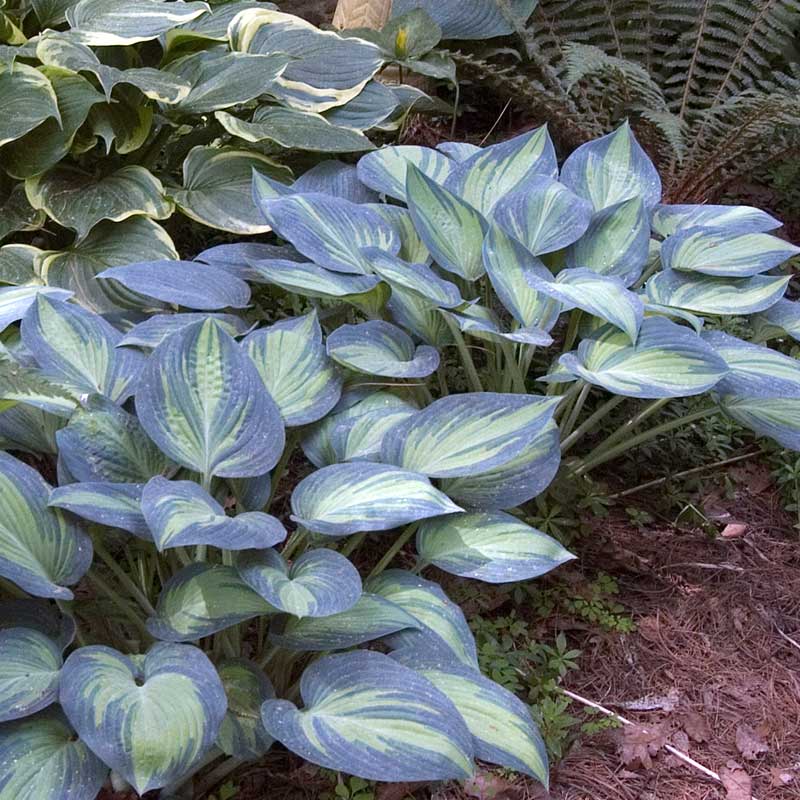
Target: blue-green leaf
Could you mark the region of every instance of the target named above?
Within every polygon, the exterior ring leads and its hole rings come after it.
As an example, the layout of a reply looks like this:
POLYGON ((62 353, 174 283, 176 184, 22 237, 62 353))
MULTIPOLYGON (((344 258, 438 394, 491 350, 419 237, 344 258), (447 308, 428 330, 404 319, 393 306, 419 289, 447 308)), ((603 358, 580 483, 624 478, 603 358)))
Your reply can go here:
POLYGON ((329 335, 327 341, 327 351, 329 356, 338 363, 353 370, 369 374, 397 378, 423 378, 435 372, 439 365, 439 355, 436 349, 427 345, 415 346, 412 339, 402 329, 381 320, 372 320, 355 325, 342 325, 329 335))
POLYGON ((147 628, 154 637, 165 641, 182 642, 192 641, 232 626, 256 616, 274 613, 274 609, 255 592, 246 585, 233 567, 202 562, 190 564, 171 577, 162 589, 156 608, 156 615, 147 620, 147 628))
POLYGON ((512 460, 526 448, 531 438, 549 422, 558 403, 557 399, 534 396, 483 392, 449 396, 436 401, 412 417, 391 429, 384 438, 382 456, 383 461, 438 478, 472 475, 490 470, 512 460))
POLYGON ((138 483, 84 482, 58 487, 52 491, 48 505, 66 510, 82 518, 107 526, 122 529, 144 539, 152 540, 152 536, 141 510, 141 499, 143 484, 138 483))
POLYGON ((228 333, 232 336, 238 336, 247 333, 249 327, 246 322, 236 315, 229 314, 181 313, 179 314, 156 314, 130 328, 119 342, 117 347, 132 346, 154 349, 169 336, 194 323, 203 321, 210 317, 228 333))
POLYGON ((495 512, 456 514, 437 519, 423 521, 417 533, 417 551, 423 563, 432 564, 446 572, 491 583, 507 583, 535 578, 574 558, 558 541, 507 513, 495 512))
POLYGON ((408 209, 400 206, 376 203, 369 206, 374 210, 394 229, 401 242, 401 246, 398 257, 409 263, 421 263, 428 264, 431 260, 431 256, 427 248, 420 238, 414 226, 413 220, 408 209))
POLYGON ((596 211, 635 197, 640 197, 648 208, 655 206, 661 199, 661 180, 655 167, 645 152, 638 143, 626 121, 614 132, 580 146, 567 158, 562 167, 560 180, 576 194, 590 201, 596 211))
POLYGON ((56 605, 46 600, 27 598, 0 600, 0 630, 18 627, 22 627, 38 631, 57 644, 62 651, 73 642, 76 632, 76 623, 74 617, 61 612, 56 605))
POLYGON ((262 723, 260 709, 264 702, 276 696, 272 685, 262 669, 255 664, 244 659, 230 659, 219 665, 218 672, 227 696, 227 712, 221 724, 215 744, 227 755, 240 759, 254 760, 264 755, 270 748, 274 740, 266 731, 262 723))
POLYGON ((415 618, 394 603, 378 595, 364 592, 351 608, 326 617, 292 617, 277 621, 270 633, 270 641, 276 645, 286 649, 303 652, 310 651, 324 651, 348 648, 386 636, 408 628, 418 628, 419 624, 415 618))
POLYGON ((10 325, 23 318, 28 309, 35 301, 39 294, 49 295, 52 299, 65 301, 71 297, 73 293, 67 290, 49 287, 37 284, 27 284, 18 286, 9 286, 0 288, 0 332, 10 325))
POLYGON ((291 500, 293 520, 309 530, 329 536, 341 536, 362 531, 384 531, 421 519, 462 510, 431 485, 428 479, 423 475, 393 466, 369 462, 353 462, 325 467, 303 479, 294 490, 291 500))
POLYGON ((215 669, 205 654, 193 646, 157 643, 141 658, 134 660, 108 647, 94 646, 81 648, 70 655, 63 666, 60 700, 66 714, 78 734, 99 757, 132 784, 139 794, 165 786, 185 776, 213 745, 227 706, 225 692, 215 669))
POLYGON ((290 292, 312 297, 325 298, 349 298, 370 292, 380 284, 380 279, 373 275, 356 275, 330 271, 312 263, 300 263, 287 260, 265 260, 251 262, 258 280, 276 285, 290 292))
POLYGON ((431 148, 407 145, 400 145, 381 148, 364 156, 359 161, 357 167, 359 180, 375 191, 404 202, 407 200, 406 183, 408 166, 412 165, 437 184, 443 184, 456 165, 451 159, 431 148))
POLYGON ((243 347, 253 361, 267 389, 276 403, 287 426, 305 425, 324 417, 338 401, 341 395, 342 381, 335 367, 327 356, 322 341, 322 333, 316 311, 302 316, 279 321, 271 326, 251 333, 243 342, 243 347))
POLYGON ((246 512, 233 517, 227 516, 222 506, 194 481, 170 481, 158 476, 151 479, 142 490, 141 508, 158 550, 191 545, 208 545, 229 550, 242 550, 250 548, 266 548, 272 546, 286 539, 286 532, 282 524, 273 516, 260 512, 246 512))
POLYGON ((276 608, 297 617, 325 617, 345 611, 355 605, 361 595, 362 586, 358 571, 347 558, 335 551, 327 549, 313 549, 305 552, 289 565, 275 549, 243 552, 236 561, 236 566, 242 579, 272 605, 276 608))
POLYGON ((754 319, 755 323, 766 329, 767 338, 774 338, 785 333, 795 340, 800 340, 800 303, 786 299, 780 299, 760 314, 754 319))
POLYGON ((544 330, 535 326, 529 327, 523 327, 515 326, 510 332, 502 329, 499 317, 492 311, 482 306, 475 304, 465 307, 460 314, 441 308, 440 313, 457 324, 460 330, 480 339, 495 342, 509 341, 538 346, 549 346, 553 341, 551 336, 544 330))
POLYGON ((719 405, 726 414, 742 425, 754 431, 760 435, 770 437, 789 450, 800 451, 800 400, 792 398, 739 397, 734 395, 725 395, 720 398, 719 405))
POLYGON ((4 653, 0 665, 0 723, 29 716, 57 701, 59 678, 62 662, 61 648, 52 640, 39 631, 23 627, 0 630, 0 652, 4 653))
POLYGON ((392 286, 391 296, 387 302, 386 307, 394 321, 399 325, 426 343, 439 348, 453 343, 452 334, 447 324, 435 305, 429 300, 397 286, 392 286))
POLYGON ((62 713, 56 709, 48 709, 35 716, 0 725, 0 800, 95 800, 107 778, 109 769, 75 734, 62 713))
POLYGON ((379 80, 371 80, 364 87, 360 93, 343 105, 332 108, 324 114, 325 118, 334 125, 356 131, 366 131, 381 124, 391 116, 401 102, 393 90, 379 80))
POLYGON ((659 205, 654 208, 652 218, 652 227, 655 232, 665 237, 670 236, 680 230, 697 226, 720 228, 734 228, 740 232, 765 232, 781 227, 781 222, 762 210, 747 206, 702 204, 698 205, 684 204, 659 205))
POLYGON ((416 672, 379 653, 363 651, 326 657, 315 662, 303 672, 300 687, 304 708, 300 710, 287 700, 269 700, 262 707, 262 718, 267 731, 291 750, 313 763, 368 779, 387 781, 439 780, 468 777, 472 771, 472 741, 464 721, 448 698, 416 672))
POLYGON ((101 394, 116 402, 122 402, 133 393, 144 362, 143 354, 133 351, 116 349, 123 335, 101 317, 78 306, 40 294, 28 310, 22 322, 22 340, 44 371, 76 391, 101 394))
POLYGON ((255 366, 235 341, 211 319, 187 327, 169 338, 155 350, 145 366, 136 396, 136 407, 143 427, 161 450, 179 463, 206 476, 243 477, 262 475, 275 466, 284 448, 285 436, 279 409, 269 395, 255 366))
POLYGON ((78 403, 75 392, 44 376, 40 370, 22 366, 0 350, 0 402, 0 408, 8 408, 16 402, 63 418, 68 417, 73 413, 78 403))
POLYGON ((447 39, 476 39, 480 40, 514 33, 514 25, 509 17, 513 15, 518 24, 524 26, 536 6, 535 0, 512 0, 505 2, 498 0, 394 0, 392 7, 392 17, 401 16, 416 8, 423 8, 441 28, 443 37, 447 39))
POLYGON ((92 547, 90 538, 68 519, 60 510, 47 508, 51 488, 36 471, 4 452, 0 452, 0 574, 34 596, 69 600, 74 596, 67 586, 77 583, 92 563, 92 547))

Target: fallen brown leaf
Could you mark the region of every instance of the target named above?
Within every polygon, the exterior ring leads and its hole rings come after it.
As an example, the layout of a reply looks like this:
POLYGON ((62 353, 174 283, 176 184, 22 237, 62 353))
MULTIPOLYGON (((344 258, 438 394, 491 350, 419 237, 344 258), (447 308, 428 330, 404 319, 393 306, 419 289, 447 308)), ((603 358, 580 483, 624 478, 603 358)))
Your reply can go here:
POLYGON ((726 791, 726 800, 751 800, 752 783, 750 777, 744 769, 735 761, 729 761, 726 766, 720 770, 720 779, 726 791))
POLYGON ((522 791, 510 781, 496 774, 486 771, 478 771, 471 778, 464 782, 463 787, 466 796, 481 800, 519 800, 522 791))
POLYGON ((789 769, 779 768, 774 768, 770 771, 771 777, 771 786, 778 788, 783 787, 794 781, 796 777, 795 773, 789 769))
POLYGON ((652 768, 652 757, 658 754, 667 742, 667 731, 665 722, 649 725, 632 724, 624 726, 621 730, 621 757, 626 766, 639 764, 646 769, 652 768))
POLYGON ((697 712, 692 711, 687 714, 683 722, 683 729, 693 741, 701 743, 711 740, 711 732, 706 718, 697 712))
POLYGON ((769 746, 760 733, 742 722, 737 728, 736 733, 736 744, 737 748, 744 758, 748 760, 754 760, 760 755, 769 751, 769 746))

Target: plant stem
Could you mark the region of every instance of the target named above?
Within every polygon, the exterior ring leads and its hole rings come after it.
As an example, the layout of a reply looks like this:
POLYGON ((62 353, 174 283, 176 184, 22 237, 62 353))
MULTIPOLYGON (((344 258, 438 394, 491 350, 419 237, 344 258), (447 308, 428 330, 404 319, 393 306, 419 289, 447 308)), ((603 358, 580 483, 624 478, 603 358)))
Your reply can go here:
POLYGON ((281 552, 282 557, 287 561, 297 549, 305 537, 305 532, 303 528, 299 528, 292 533, 282 551, 281 552))
POLYGON ((616 407, 629 398, 619 395, 614 395, 602 405, 576 429, 562 441, 561 446, 562 454, 566 453, 569 449, 589 432, 616 407))
POLYGON ((455 321, 444 315, 445 320, 450 328, 463 365, 467 376, 471 391, 480 392, 484 391, 481 381, 469 350, 465 343, 462 333, 455 321))
POLYGON ((446 379, 446 371, 443 363, 440 364, 437 370, 437 378, 439 387, 440 397, 444 397, 449 395, 449 391, 446 379))
POLYGON ((405 528, 395 541, 391 547, 374 567, 367 577, 372 578, 382 573, 404 546, 414 535, 420 523, 415 522, 405 528))
POLYGON ((642 423, 651 416, 661 410, 673 398, 662 398, 653 401, 647 405, 639 412, 632 417, 596 446, 587 457, 587 459, 593 458, 616 444, 623 439, 633 431, 642 423))
POLYGON ((578 419, 588 396, 592 388, 592 384, 585 383, 581 389, 576 401, 573 406, 567 418, 561 427, 562 435, 567 436, 569 435, 578 419))
POLYGON ((274 468, 270 477, 271 483, 271 487, 269 499, 264 510, 267 511, 271 506, 277 492, 281 480, 284 474, 296 446, 298 439, 298 434, 296 430, 291 430, 287 436, 284 449, 279 461, 275 468, 274 468))
POLYGON ((339 551, 340 554, 347 557, 353 553, 362 544, 366 537, 367 533, 360 533, 350 537, 350 538, 339 551))
POLYGON ((152 638, 146 627, 140 618, 112 587, 107 584, 95 571, 90 571, 87 576, 101 591, 123 614, 134 626, 147 642, 152 638))
POLYGON ((516 358, 513 345, 510 341, 502 341, 501 348, 505 358, 505 368, 510 373, 516 393, 526 394, 527 390, 524 378, 516 358))
POLYGON ((96 537, 93 543, 95 551, 102 561, 114 574, 117 579, 128 591, 131 595, 138 603, 146 614, 151 615, 155 615, 155 610, 147 597, 138 587, 135 583, 116 562, 100 541, 96 537))

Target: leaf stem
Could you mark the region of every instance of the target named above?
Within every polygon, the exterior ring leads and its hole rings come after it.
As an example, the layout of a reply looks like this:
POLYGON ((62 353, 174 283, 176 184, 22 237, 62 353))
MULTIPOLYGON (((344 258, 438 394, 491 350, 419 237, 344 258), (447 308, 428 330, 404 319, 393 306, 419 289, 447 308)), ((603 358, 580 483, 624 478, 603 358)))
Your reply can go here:
POLYGON ((419 525, 419 522, 414 522, 405 528, 403 532, 398 537, 393 544, 371 571, 367 577, 372 578, 382 573, 405 545, 414 535, 419 525))
POLYGON ((483 392, 484 390, 479 376, 473 360, 468 348, 465 343, 462 333, 455 321, 444 315, 445 320, 450 328, 463 365, 466 373, 468 382, 472 391, 477 392, 483 392))
POLYGON ((131 595, 138 603, 146 614, 151 615, 155 615, 155 610, 147 597, 121 567, 117 563, 101 542, 97 536, 93 542, 94 550, 108 569, 113 572, 118 581, 126 588, 131 595))
POLYGON ((589 432, 616 407, 629 398, 619 395, 614 395, 602 405, 579 426, 561 442, 561 448, 562 454, 566 453, 569 449, 589 432))

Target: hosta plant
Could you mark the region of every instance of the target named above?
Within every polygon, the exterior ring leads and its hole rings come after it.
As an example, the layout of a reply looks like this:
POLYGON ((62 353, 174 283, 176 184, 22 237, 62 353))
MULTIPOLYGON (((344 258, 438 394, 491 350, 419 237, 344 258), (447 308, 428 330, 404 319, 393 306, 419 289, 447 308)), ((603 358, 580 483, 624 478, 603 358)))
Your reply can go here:
POLYGON ((461 578, 494 583, 532 580, 572 558, 569 551, 530 524, 528 505, 555 480, 576 484, 626 450, 711 414, 725 414, 792 449, 800 447, 800 368, 795 360, 764 344, 772 337, 800 337, 797 303, 783 298, 790 277, 778 269, 798 249, 773 234, 777 220, 750 207, 660 205, 660 179, 626 125, 578 149, 559 167, 545 128, 484 149, 464 144, 388 147, 363 156, 354 173, 329 163, 310 186, 253 175, 254 201, 278 239, 212 247, 191 260, 163 259, 116 264, 81 284, 123 299, 127 312, 99 315, 61 285, 32 280, 1 289, 0 433, 7 451, 0 456, 0 629, 0 800, 92 800, 106 781, 167 798, 208 787, 228 771, 280 744, 315 765, 368 779, 423 782, 467 778, 477 759, 547 780, 547 758, 528 705, 478 672, 475 642, 462 612, 442 588, 461 578), (730 318, 752 316, 755 342, 725 332, 730 318), (672 399, 698 395, 693 412, 662 421, 672 399), (600 422, 623 421, 602 437, 600 422))

